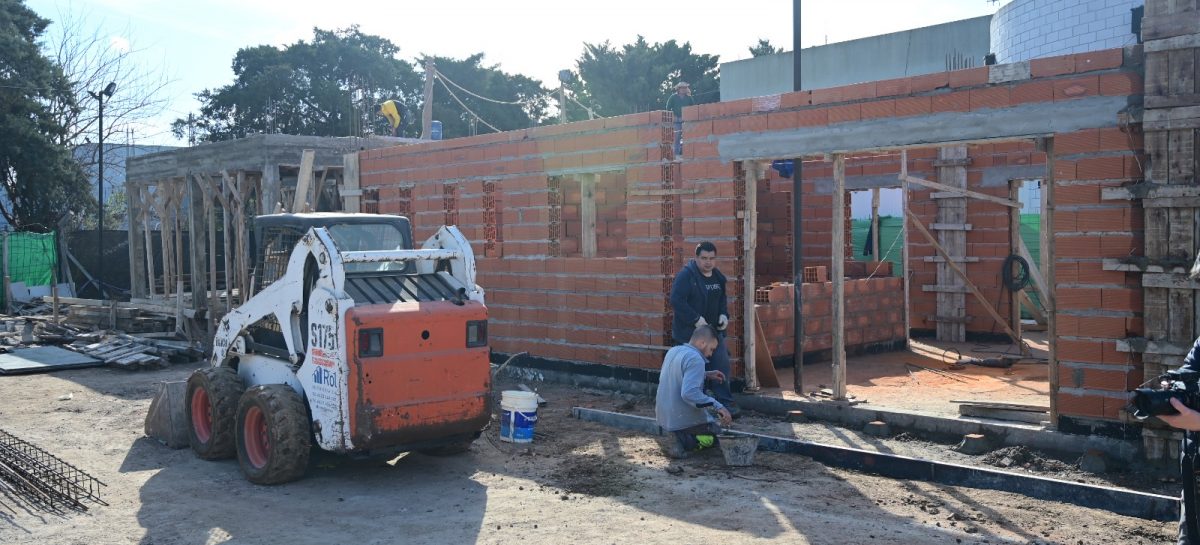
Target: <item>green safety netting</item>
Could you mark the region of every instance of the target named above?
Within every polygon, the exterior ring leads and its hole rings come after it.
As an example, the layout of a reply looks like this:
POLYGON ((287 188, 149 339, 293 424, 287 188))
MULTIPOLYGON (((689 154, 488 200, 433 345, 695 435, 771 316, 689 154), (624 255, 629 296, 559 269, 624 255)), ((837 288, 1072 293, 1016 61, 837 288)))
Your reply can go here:
MULTIPOLYGON (((902 256, 902 241, 896 240, 902 236, 902 219, 898 217, 880 216, 880 244, 884 259, 892 262, 894 276, 900 276, 902 256)), ((1032 267, 1040 267, 1040 214, 1021 214, 1021 235, 1034 261, 1032 267)), ((851 233, 855 260, 875 260, 871 254, 863 255, 871 222, 867 219, 856 219, 851 221, 851 233)), ((1041 305, 1035 290, 1026 290, 1035 304, 1041 305)))
MULTIPOLYGON (((3 236, 7 243, 7 271, 10 282, 15 283, 19 282, 29 286, 49 286, 53 279, 53 271, 57 266, 57 246, 55 233, 4 232, 3 236)), ((7 303, 4 298, 8 295, 0 291, 0 306, 7 303)))

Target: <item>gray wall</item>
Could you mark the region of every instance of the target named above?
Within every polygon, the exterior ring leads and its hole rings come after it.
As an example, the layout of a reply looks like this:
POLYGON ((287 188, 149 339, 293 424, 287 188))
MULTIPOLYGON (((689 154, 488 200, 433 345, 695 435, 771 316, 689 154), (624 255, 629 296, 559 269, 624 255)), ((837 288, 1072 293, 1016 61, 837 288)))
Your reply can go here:
MULTIPOLYGON (((808 90, 864 82, 941 72, 953 69, 984 65, 984 57, 989 52, 991 16, 983 16, 933 26, 804 49, 802 53, 803 87, 808 90)), ((721 100, 725 101, 792 91, 793 69, 793 52, 772 55, 720 64, 721 100)))

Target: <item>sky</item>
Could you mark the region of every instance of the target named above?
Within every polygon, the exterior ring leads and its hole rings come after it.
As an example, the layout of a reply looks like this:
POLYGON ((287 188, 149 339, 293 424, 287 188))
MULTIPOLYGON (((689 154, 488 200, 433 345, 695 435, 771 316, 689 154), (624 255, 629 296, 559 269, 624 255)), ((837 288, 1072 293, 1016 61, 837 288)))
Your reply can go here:
MULTIPOLYGON (((631 42, 640 34, 653 43, 672 39, 690 42, 695 52, 718 55, 722 63, 750 57, 748 48, 762 38, 786 50, 792 50, 791 0, 765 0, 669 2, 642 0, 607 0, 593 3, 537 0, 508 1, 450 0, 439 2, 392 2, 288 0, 208 0, 200 2, 149 0, 26 0, 26 5, 45 18, 79 17, 109 37, 110 47, 134 51, 135 60, 147 70, 164 72, 171 81, 166 90, 168 111, 148 126, 136 129, 135 142, 147 144, 181 144, 169 134, 169 122, 199 108, 193 94, 232 82, 231 61, 239 48, 264 44, 280 46, 312 37, 312 28, 335 29, 357 24, 366 33, 384 36, 400 47, 400 56, 409 60, 427 54, 460 58, 479 52, 485 53, 485 61, 511 73, 520 73, 552 85, 559 70, 573 67, 585 43, 612 42, 615 46, 631 42)), ((807 0, 802 9, 802 47, 810 47, 996 13, 1005 0, 807 0)))

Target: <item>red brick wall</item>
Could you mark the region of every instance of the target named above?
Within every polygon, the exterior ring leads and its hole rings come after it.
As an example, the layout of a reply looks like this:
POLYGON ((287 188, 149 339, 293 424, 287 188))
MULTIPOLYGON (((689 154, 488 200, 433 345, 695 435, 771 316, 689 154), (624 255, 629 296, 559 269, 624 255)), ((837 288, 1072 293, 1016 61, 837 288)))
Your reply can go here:
POLYGON ((668 113, 657 112, 367 151, 360 154, 361 184, 369 193, 378 192, 377 212, 409 214, 419 243, 447 221, 457 224, 477 252, 478 282, 484 288, 490 312, 492 348, 505 354, 526 351, 540 357, 657 369, 662 353, 620 345, 660 345, 669 341, 669 316, 666 295, 678 264, 670 241, 678 221, 671 197, 630 195, 630 191, 671 189, 677 182, 677 170, 669 167, 672 124, 668 113), (602 172, 596 180, 598 258, 580 258, 579 179, 572 172, 602 172))
MULTIPOLYGON (((904 328, 902 279, 898 277, 847 280, 845 284, 846 310, 846 344, 848 349, 906 339, 904 328)), ((755 305, 772 357, 786 357, 794 355, 793 294, 790 286, 775 286, 771 291, 767 302, 755 305)), ((832 282, 804 283, 802 296, 805 331, 805 352, 815 352, 832 348, 832 282)))
MULTIPOLYGON (((660 353, 620 345, 668 343, 669 313, 666 297, 674 273, 692 254, 695 244, 706 239, 717 244, 720 267, 730 279, 731 353, 740 364, 742 225, 745 203, 742 164, 721 162, 717 147, 723 135, 836 125, 868 119, 917 116, 940 112, 1000 109, 1032 102, 1069 101, 1098 95, 1125 96, 1142 94, 1141 65, 1135 50, 1128 66, 1122 50, 1109 50, 1031 61, 1032 79, 989 85, 989 67, 697 106, 684 111, 684 152, 681 162, 671 162, 671 115, 657 112, 363 152, 362 185, 370 194, 377 189, 379 213, 410 212, 421 236, 428 236, 456 207, 458 224, 486 256, 480 260, 480 282, 487 290, 493 318, 493 346, 500 352, 528 351, 542 357, 650 368, 659 366, 660 353), (609 209, 603 230, 606 238, 624 237, 624 258, 572 259, 574 234, 570 175, 555 182, 552 174, 586 169, 622 171, 598 182, 609 209), (673 196, 631 195, 646 189, 675 189, 673 196), (623 182, 629 196, 623 201, 612 199, 623 182)), ((1114 418, 1120 392, 1142 373, 1137 357, 1115 353, 1113 340, 1140 331, 1142 311, 1137 279, 1103 270, 1101 260, 1141 254, 1141 213, 1130 201, 1100 201, 1100 188, 1138 181, 1142 176, 1142 142, 1136 126, 1121 128, 1115 116, 1107 126, 1056 136, 1057 218, 1053 226, 1057 273, 1051 281, 1059 295, 1061 390, 1058 400, 1062 414, 1114 418)), ((999 265, 1009 251, 1007 208, 970 199, 967 255, 980 258, 966 269, 988 300, 998 302, 1001 315, 1009 314, 999 283, 999 265)), ((790 182, 772 174, 759 187, 760 240, 756 261, 761 281, 790 277, 790 182)), ((801 216, 805 265, 825 265, 830 258, 832 196, 816 189, 833 175, 829 162, 805 161, 801 216)), ((989 169, 1014 165, 1045 165, 1046 157, 1029 143, 998 143, 969 147, 968 188, 1006 198, 1009 188, 982 186, 989 169)), ((936 296, 919 288, 932 282, 936 264, 922 261, 934 251, 912 233, 912 326, 926 329, 936 296)), ((899 173, 898 152, 849 155, 846 166, 848 180, 899 173)), ((908 151, 910 174, 934 180, 935 148, 908 151)), ((912 210, 928 225, 937 209, 928 191, 914 187, 909 196, 912 210)), ((999 329, 977 302, 968 296, 969 331, 991 331, 999 329)))

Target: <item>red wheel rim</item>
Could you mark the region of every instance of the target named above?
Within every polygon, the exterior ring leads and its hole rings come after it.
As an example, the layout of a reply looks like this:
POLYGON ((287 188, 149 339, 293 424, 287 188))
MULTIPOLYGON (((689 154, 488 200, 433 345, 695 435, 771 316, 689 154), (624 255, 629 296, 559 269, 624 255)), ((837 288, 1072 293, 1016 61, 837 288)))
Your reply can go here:
POLYGON ((257 406, 249 408, 245 416, 243 427, 243 434, 246 454, 250 463, 256 468, 260 468, 266 465, 270 454, 270 444, 265 416, 262 410, 257 406))
POLYGON ((212 429, 211 406, 209 396, 204 388, 199 388, 194 391, 191 403, 191 410, 193 430, 197 438, 203 443, 208 442, 212 435, 212 429))

